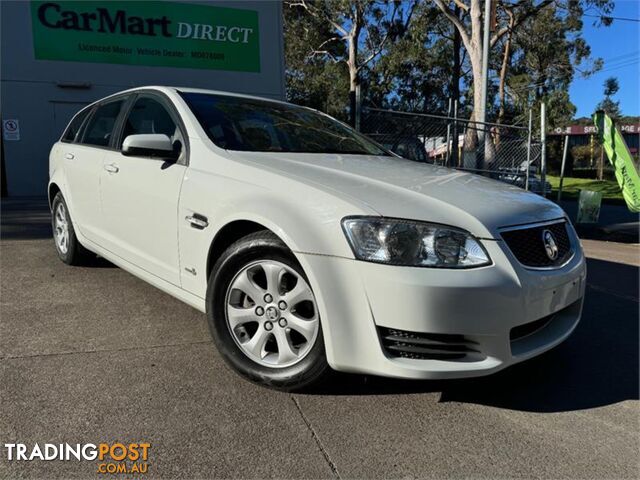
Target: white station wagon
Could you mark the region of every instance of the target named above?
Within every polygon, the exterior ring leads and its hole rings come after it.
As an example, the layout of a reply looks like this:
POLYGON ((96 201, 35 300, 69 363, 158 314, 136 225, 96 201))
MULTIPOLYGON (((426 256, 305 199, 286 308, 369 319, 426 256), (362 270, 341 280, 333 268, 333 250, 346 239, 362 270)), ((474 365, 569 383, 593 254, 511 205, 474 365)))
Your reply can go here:
POLYGON ((235 371, 256 382, 284 390, 300 389, 320 380, 330 369, 403 378, 426 379, 469 377, 488 374, 546 351, 566 339, 579 322, 585 287, 585 260, 576 234, 563 211, 551 202, 524 190, 475 175, 402 159, 323 113, 286 103, 227 93, 183 88, 147 87, 124 91, 88 106, 77 114, 51 152, 49 194, 57 255, 67 264, 79 264, 95 253, 205 313, 218 351, 235 371))

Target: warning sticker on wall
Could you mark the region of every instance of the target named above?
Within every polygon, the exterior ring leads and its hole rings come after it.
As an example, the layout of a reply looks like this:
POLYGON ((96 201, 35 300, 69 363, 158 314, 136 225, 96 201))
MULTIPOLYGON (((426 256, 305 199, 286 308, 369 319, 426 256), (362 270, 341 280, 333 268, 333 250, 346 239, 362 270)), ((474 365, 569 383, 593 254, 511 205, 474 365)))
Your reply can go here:
POLYGON ((16 119, 7 119, 2 121, 3 137, 5 141, 16 141, 20 140, 20 134, 19 121, 16 119))

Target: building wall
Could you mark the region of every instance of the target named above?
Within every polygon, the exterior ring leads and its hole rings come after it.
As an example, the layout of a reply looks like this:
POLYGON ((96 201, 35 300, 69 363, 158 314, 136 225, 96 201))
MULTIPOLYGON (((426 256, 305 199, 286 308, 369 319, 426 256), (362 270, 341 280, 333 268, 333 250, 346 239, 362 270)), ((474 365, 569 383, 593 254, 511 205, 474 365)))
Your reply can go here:
MULTIPOLYGON (((598 140, 596 135, 592 134, 569 134, 569 147, 592 144, 597 144, 598 140)), ((624 140, 631 153, 635 156, 638 152, 640 143, 640 133, 632 133, 621 131, 624 140)), ((560 142, 564 141, 564 136, 552 134, 547 137, 552 141, 554 140, 560 142)))
POLYGON ((51 146, 59 137, 70 119, 82 106, 120 90, 143 85, 165 85, 206 88, 258 95, 278 99, 284 99, 284 65, 282 19, 282 7, 279 1, 222 1, 188 2, 254 11, 258 12, 260 65, 259 72, 247 72, 186 68, 43 60, 35 59, 32 30, 31 5, 26 1, 1 1, 1 113, 3 119, 18 119, 20 129, 20 141, 5 138, 3 142, 3 158, 7 189, 10 196, 45 195, 48 178, 48 153, 51 146))

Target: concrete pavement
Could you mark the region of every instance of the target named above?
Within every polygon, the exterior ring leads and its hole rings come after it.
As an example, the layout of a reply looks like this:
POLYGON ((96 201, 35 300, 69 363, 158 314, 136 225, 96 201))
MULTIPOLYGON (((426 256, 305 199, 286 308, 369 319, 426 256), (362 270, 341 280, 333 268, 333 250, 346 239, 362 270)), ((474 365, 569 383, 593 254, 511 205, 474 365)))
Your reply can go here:
MULTIPOLYGON (((572 337, 550 353, 487 378, 462 381, 412 382, 339 374, 325 387, 309 394, 284 394, 251 385, 227 369, 210 341, 205 316, 108 263, 99 261, 92 267, 67 267, 57 259, 43 212, 26 205, 2 209, 0 317, 0 445, 9 442, 31 443, 146 441, 152 444, 148 477, 301 478, 462 478, 637 478, 639 470, 638 337, 638 246, 586 241, 589 275, 584 319, 572 337)), ((0 452, 0 478, 72 478, 97 476, 95 462, 7 462, 5 451, 0 452)))

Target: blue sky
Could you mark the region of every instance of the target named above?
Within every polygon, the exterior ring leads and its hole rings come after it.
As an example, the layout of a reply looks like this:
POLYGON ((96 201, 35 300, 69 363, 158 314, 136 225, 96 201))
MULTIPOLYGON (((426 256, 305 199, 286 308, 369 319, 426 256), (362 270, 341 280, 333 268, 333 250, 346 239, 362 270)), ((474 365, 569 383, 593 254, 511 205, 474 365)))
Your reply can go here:
MULTIPOLYGON (((596 18, 584 17, 584 36, 591 48, 593 57, 600 57, 604 59, 604 65, 603 70, 586 79, 581 78, 577 75, 570 88, 570 98, 577 108, 576 117, 590 116, 593 112, 597 103, 603 98, 603 84, 606 78, 613 76, 618 78, 620 89, 614 99, 619 100, 623 115, 640 115, 640 65, 638 61, 640 54, 640 22, 616 20, 608 27, 595 27, 591 25, 596 18)), ((611 16, 635 18, 640 18, 640 0, 616 0, 615 9, 611 16)))

